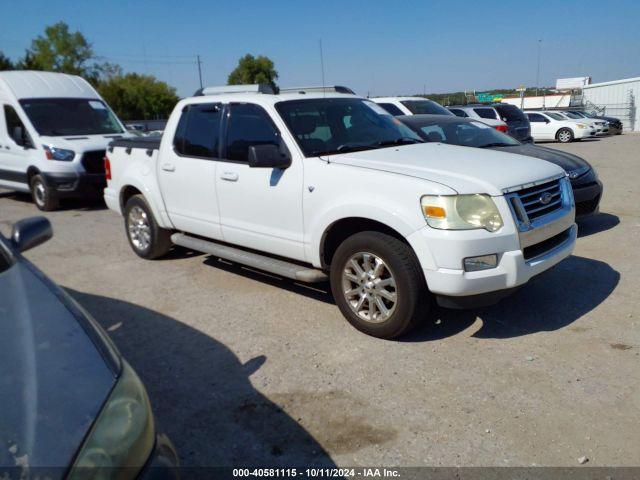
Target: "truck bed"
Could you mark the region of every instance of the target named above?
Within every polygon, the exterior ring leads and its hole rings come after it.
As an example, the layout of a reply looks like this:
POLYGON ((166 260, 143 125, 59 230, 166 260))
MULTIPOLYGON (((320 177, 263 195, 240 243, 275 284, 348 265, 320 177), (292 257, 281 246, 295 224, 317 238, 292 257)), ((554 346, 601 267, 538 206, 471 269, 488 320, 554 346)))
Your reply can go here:
POLYGON ((121 147, 128 148, 132 149, 137 148, 148 150, 158 150, 160 146, 161 136, 155 137, 145 137, 127 138, 117 139, 109 143, 109 147, 121 147))

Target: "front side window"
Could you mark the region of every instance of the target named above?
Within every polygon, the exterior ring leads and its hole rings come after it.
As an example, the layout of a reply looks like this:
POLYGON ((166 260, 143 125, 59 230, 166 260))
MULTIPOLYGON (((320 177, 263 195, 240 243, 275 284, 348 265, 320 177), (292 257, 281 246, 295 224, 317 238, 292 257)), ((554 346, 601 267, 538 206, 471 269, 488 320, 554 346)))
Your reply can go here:
POLYGON ((217 158, 219 145, 220 125, 222 114, 221 104, 194 104, 187 107, 183 112, 176 130, 176 134, 174 138, 174 146, 177 153, 186 156, 206 158, 217 158))
POLYGON ((451 108, 450 111, 451 112, 455 115, 459 117, 466 118, 468 117, 468 115, 464 110, 460 109, 451 108))
POLYGON ((5 123, 8 136, 17 144, 24 147, 32 146, 32 143, 24 124, 20 119, 15 109, 9 105, 4 105, 4 109, 5 123))
POLYGON ((383 108, 390 114, 394 116, 399 116, 404 114, 397 106, 391 103, 380 103, 377 105, 379 105, 383 108))
POLYGON ((284 101, 276 104, 276 108, 304 153, 307 157, 327 155, 394 146, 405 144, 423 142, 418 135, 397 119, 388 114, 381 106, 370 101, 356 98, 319 98, 311 99, 284 101))
POLYGON ((474 111, 479 117, 487 119, 497 119, 496 111, 491 108, 474 108, 474 111))
POLYGON ((429 100, 409 100, 400 102, 406 107, 414 114, 426 114, 447 115, 451 115, 451 112, 437 103, 433 101, 429 100))
POLYGON ((271 144, 279 147, 281 144, 281 137, 279 132, 264 109, 254 104, 231 104, 229 121, 227 129, 226 144, 226 158, 230 160, 244 162, 248 162, 248 152, 250 146, 271 144))
POLYGON ((124 133, 114 114, 101 100, 93 99, 63 98, 39 98, 37 99, 26 99, 20 100, 20 104, 37 132, 44 136, 65 136, 109 134, 124 133))

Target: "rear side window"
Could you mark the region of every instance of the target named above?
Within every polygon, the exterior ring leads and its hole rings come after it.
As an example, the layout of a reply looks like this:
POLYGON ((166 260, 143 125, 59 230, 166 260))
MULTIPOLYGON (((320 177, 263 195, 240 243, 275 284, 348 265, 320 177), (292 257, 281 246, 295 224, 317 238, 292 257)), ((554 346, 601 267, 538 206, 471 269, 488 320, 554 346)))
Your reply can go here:
POLYGON ((466 118, 468 118, 468 115, 464 110, 460 109, 451 108, 450 111, 451 112, 455 115, 459 117, 466 118))
POLYGON ((511 105, 498 105, 494 107, 498 113, 503 121, 507 122, 512 121, 526 121, 524 114, 518 107, 511 105))
POLYGON ((248 162, 248 151, 250 146, 270 144, 280 146, 280 133, 272 122, 268 114, 259 106, 252 104, 230 104, 230 116, 227 130, 226 147, 226 159, 244 162, 248 162))
POLYGON ((474 111, 479 117, 487 119, 497 119, 497 116, 495 111, 491 108, 473 108, 474 111))
POLYGON ((394 116, 399 116, 404 114, 397 106, 391 103, 381 103, 377 104, 379 105, 390 114, 394 116))
POLYGON ((532 113, 527 114, 527 115, 530 122, 539 123, 545 123, 546 121, 545 117, 539 114, 533 113, 532 113))
POLYGON ((174 140, 175 150, 180 154, 186 156, 205 158, 218 158, 220 124, 222 113, 221 104, 195 104, 187 107, 183 112, 177 128, 174 140))

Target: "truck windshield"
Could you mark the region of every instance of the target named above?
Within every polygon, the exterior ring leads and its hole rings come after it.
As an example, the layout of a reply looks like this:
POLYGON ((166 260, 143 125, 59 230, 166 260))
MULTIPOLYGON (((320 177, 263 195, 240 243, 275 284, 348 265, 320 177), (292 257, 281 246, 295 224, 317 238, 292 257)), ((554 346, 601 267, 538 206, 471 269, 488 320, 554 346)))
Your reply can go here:
POLYGON ((20 104, 36 130, 40 135, 49 136, 88 135, 124 133, 115 116, 102 101, 94 99, 64 98, 39 98, 37 99, 26 99, 20 100, 20 104))
POLYGON ((484 148, 504 146, 516 146, 521 143, 509 136, 496 130, 483 122, 474 120, 459 119, 451 121, 449 116, 441 121, 435 120, 416 120, 415 117, 404 117, 403 120, 408 126, 422 137, 426 142, 437 142, 455 145, 484 148))
POLYGON ((389 114, 380 106, 370 101, 356 98, 317 98, 311 99, 284 101, 276 104, 277 110, 307 157, 327 155, 416 143, 422 143, 421 137, 389 114))
POLYGON ((429 100, 406 100, 400 102, 406 107, 414 114, 434 114, 451 116, 452 114, 450 111, 439 104, 433 101, 429 100))

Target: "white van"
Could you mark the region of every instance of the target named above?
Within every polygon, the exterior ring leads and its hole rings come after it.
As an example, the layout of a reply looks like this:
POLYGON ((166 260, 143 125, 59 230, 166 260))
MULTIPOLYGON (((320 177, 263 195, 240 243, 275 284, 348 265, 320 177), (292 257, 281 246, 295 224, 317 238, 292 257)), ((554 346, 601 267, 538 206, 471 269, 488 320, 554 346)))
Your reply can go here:
POLYGON ((5 71, 0 73, 0 187, 18 191, 30 192, 38 208, 42 210, 52 210, 58 207, 59 198, 100 196, 105 185, 104 155, 108 144, 115 139, 129 136, 121 122, 91 85, 81 77, 58 73, 33 71, 5 71))

